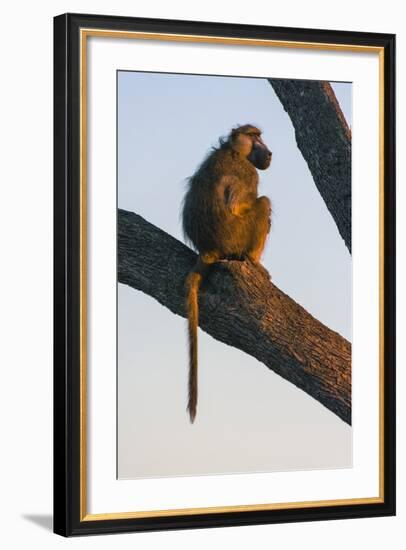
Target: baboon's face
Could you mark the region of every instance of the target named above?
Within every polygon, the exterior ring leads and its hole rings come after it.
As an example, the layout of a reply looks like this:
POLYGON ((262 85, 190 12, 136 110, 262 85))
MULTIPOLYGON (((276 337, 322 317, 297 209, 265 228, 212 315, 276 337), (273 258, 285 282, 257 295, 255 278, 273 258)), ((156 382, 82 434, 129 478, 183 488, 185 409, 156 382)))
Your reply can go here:
POLYGON ((271 162, 272 157, 272 153, 265 144, 262 140, 260 134, 254 134, 251 136, 252 142, 252 148, 250 153, 247 158, 256 168, 260 170, 264 170, 268 168, 271 162))
POLYGON ((271 162, 272 154, 265 144, 262 140, 260 130, 250 125, 246 125, 234 130, 232 134, 232 145, 234 149, 244 156, 259 170, 264 170, 268 168, 271 162))

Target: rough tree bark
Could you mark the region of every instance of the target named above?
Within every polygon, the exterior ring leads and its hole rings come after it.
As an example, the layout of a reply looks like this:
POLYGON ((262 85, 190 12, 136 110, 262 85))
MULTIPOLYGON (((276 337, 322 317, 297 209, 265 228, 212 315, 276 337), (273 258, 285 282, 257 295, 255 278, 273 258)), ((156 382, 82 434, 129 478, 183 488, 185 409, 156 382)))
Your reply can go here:
MULTIPOLYGON (((235 347, 253 356, 282 377, 306 392, 346 422, 351 425, 351 344, 341 336, 325 326, 270 282, 266 271, 247 262, 235 261, 223 261, 214 266, 201 290, 199 301, 200 305, 200 327, 218 340, 235 347)), ((134 213, 118 210, 118 280, 151 296, 174 313, 185 317, 184 302, 184 284, 186 276, 196 262, 196 254, 180 242, 134 213)))
POLYGON ((308 165, 316 185, 337 226, 338 230, 348 249, 351 253, 351 131, 341 110, 331 85, 327 82, 300 80, 268 79, 294 126, 297 145, 308 165))

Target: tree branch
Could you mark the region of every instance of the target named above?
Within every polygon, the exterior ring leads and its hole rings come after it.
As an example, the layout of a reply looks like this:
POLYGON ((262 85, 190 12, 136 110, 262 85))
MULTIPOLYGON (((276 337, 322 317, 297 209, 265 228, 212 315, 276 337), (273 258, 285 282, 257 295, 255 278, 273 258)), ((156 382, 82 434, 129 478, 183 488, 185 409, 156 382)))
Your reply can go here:
MULTIPOLYGON (((341 336, 326 327, 270 282, 266 271, 247 262, 235 261, 223 261, 214 265, 200 292, 200 327, 219 341, 235 347, 253 356, 282 377, 306 392, 346 422, 351 424, 351 344, 341 336)), ((118 281, 148 294, 176 314, 185 316, 184 301, 184 281, 196 262, 196 254, 180 242, 134 213, 118 210, 118 281)))
POLYGON ((351 131, 341 110, 331 85, 327 82, 303 80, 268 79, 290 118, 294 127, 297 145, 308 165, 316 185, 337 226, 338 230, 348 249, 351 253, 351 131))

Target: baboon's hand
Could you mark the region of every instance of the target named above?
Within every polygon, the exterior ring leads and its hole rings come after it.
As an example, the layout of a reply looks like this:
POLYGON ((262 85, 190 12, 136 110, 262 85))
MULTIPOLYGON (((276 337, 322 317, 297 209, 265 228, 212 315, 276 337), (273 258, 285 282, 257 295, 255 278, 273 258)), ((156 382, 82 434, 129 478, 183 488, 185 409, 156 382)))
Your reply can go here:
POLYGON ((269 212, 270 214, 271 208, 271 203, 270 199, 266 196, 262 196, 257 199, 257 203, 260 204, 261 208, 265 211, 269 212))

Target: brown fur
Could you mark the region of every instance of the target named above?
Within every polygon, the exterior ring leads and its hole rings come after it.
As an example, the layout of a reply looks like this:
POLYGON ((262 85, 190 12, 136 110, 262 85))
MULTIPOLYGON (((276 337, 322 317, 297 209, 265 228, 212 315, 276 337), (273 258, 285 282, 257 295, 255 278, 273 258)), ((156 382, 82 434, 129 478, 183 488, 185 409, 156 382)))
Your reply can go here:
POLYGON ((199 253, 197 264, 186 280, 186 309, 188 317, 189 349, 189 392, 188 409, 191 422, 195 420, 197 404, 197 366, 198 293, 204 276, 212 264, 221 259, 248 259, 258 264, 270 229, 271 204, 267 197, 258 197, 258 176, 257 169, 267 169, 271 160, 271 154, 261 139, 261 131, 251 125, 245 125, 233 129, 228 138, 220 140, 220 146, 212 151, 189 180, 188 188, 184 200, 182 216, 184 233, 187 239, 199 253))

